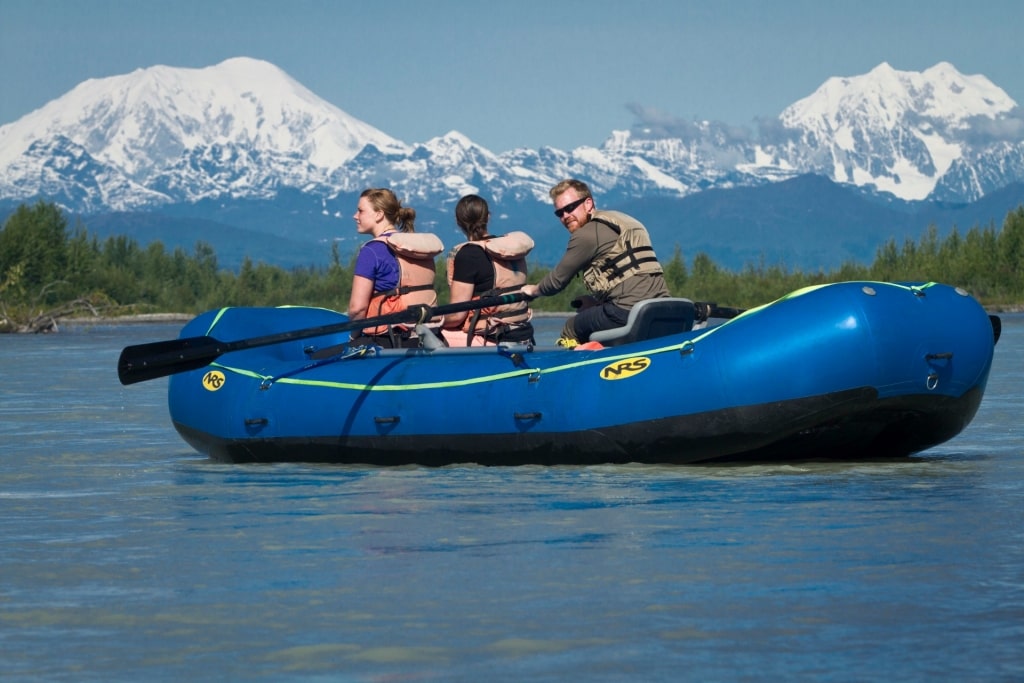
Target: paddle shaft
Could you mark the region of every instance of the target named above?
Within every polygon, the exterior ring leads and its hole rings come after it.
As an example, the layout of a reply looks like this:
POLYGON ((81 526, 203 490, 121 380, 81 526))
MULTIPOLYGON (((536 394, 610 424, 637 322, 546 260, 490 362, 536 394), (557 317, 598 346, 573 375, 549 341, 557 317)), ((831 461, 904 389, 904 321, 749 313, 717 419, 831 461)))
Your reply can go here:
POLYGON ((712 305, 708 313, 708 318, 732 319, 747 311, 745 309, 741 309, 729 307, 720 307, 716 305, 712 305))
POLYGON ((695 321, 702 322, 710 318, 729 319, 737 317, 747 310, 729 307, 719 307, 716 303, 710 302, 695 302, 695 321))
POLYGON ((520 302, 531 298, 520 292, 483 298, 435 307, 418 305, 393 314, 338 323, 228 342, 221 341, 209 336, 192 337, 130 346, 123 349, 118 362, 118 375, 122 384, 127 385, 204 367, 225 353, 271 345, 279 343, 377 326, 425 321, 438 316, 520 302))

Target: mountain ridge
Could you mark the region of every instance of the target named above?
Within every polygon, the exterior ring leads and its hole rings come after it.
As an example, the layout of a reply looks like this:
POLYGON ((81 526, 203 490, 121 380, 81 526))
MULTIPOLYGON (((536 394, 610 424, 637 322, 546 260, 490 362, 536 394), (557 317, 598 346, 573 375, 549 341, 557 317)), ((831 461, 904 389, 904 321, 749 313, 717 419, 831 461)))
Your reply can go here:
POLYGON ((521 149, 495 154, 454 130, 424 142, 406 144, 322 100, 271 63, 240 56, 200 70, 158 66, 104 79, 91 79, 18 121, 0 127, 0 207, 40 198, 54 201, 97 229, 133 212, 168 216, 168 222, 144 220, 150 239, 167 238, 183 216, 315 245, 356 247, 349 217, 355 194, 368 186, 390 186, 423 216, 416 223, 457 238, 449 211, 461 195, 481 193, 494 204, 494 214, 555 242, 554 257, 564 243, 564 231, 551 216, 547 189, 563 177, 576 176, 589 182, 601 205, 647 212, 666 241, 675 238, 677 216, 703 230, 686 238, 733 268, 748 257, 785 254, 797 267, 822 267, 843 259, 865 259, 864 238, 904 237, 911 228, 902 217, 927 214, 944 221, 958 209, 1024 180, 1023 116, 1017 104, 983 75, 964 76, 946 61, 919 73, 898 71, 884 62, 865 75, 831 78, 755 132, 711 121, 670 121, 611 133, 600 147, 521 149), (742 217, 729 201, 756 215, 742 217), (834 207, 820 205, 824 196, 833 197, 834 207), (816 175, 832 185, 813 185, 816 175), (723 201, 717 192, 738 193, 723 201))

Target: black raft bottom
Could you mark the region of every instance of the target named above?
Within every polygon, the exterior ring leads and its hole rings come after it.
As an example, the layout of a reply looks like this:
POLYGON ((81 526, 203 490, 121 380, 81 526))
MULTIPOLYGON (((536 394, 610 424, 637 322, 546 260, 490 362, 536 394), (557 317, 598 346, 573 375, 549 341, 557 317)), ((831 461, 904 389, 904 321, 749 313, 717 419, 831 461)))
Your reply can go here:
POLYGON ((192 447, 215 460, 226 462, 309 462, 387 466, 411 465, 438 466, 463 463, 499 466, 527 465, 582 465, 630 463, 683 464, 718 462, 785 462, 813 460, 861 460, 907 456, 949 440, 961 432, 974 417, 983 393, 977 388, 958 398, 924 395, 879 400, 875 389, 861 388, 810 398, 735 408, 573 433, 532 431, 486 436, 460 434, 374 437, 332 437, 226 440, 174 423, 177 430, 192 447))

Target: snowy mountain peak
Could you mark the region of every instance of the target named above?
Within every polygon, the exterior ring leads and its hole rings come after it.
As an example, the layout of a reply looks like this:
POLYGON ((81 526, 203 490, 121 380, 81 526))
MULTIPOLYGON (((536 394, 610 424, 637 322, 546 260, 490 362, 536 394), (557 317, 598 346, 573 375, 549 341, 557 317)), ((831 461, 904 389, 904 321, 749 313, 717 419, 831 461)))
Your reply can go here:
MULTIPOLYGON (((906 199, 923 200, 931 194, 943 175, 970 153, 962 137, 978 119, 993 120, 1014 110, 1017 104, 1003 91, 982 75, 964 76, 950 63, 941 62, 923 72, 899 71, 884 62, 865 75, 829 79, 811 95, 791 105, 778 117, 785 127, 799 133, 799 143, 788 148, 787 159, 793 166, 824 174, 839 182, 871 187, 906 199)), ((963 188, 969 194, 984 193, 983 187, 963 188)))
POLYGON ((884 62, 862 76, 830 78, 811 95, 798 101, 782 112, 780 118, 785 125, 795 128, 826 120, 833 125, 844 119, 868 119, 885 123, 890 127, 899 125, 909 113, 958 126, 971 117, 982 116, 993 118, 1016 107, 1016 102, 982 75, 964 76, 949 62, 941 62, 922 72, 899 71, 884 62))
POLYGON ((69 209, 86 212, 144 209, 225 197, 274 201, 286 188, 320 201, 373 186, 388 186, 417 203, 445 207, 467 192, 483 193, 498 201, 547 202, 547 190, 562 177, 582 177, 604 197, 681 197, 708 189, 762 185, 807 173, 910 200, 972 201, 1024 177, 1024 117, 1014 101, 982 75, 963 76, 953 65, 943 61, 922 72, 899 71, 884 61, 864 75, 828 78, 814 93, 786 108, 776 120, 763 119, 757 132, 712 121, 682 121, 666 115, 637 114, 638 124, 630 131, 614 131, 601 147, 518 149, 496 155, 455 131, 409 146, 322 100, 273 64, 238 56, 202 69, 155 66, 108 78, 91 79, 14 123, 0 127, 0 200, 57 197, 69 209))
POLYGON ((118 167, 136 182, 144 183, 177 159, 197 148, 238 145, 273 155, 297 156, 327 173, 344 165, 369 143, 386 152, 404 153, 409 150, 404 144, 322 100, 277 67, 264 61, 239 56, 206 68, 197 69, 156 66, 113 77, 87 80, 61 97, 0 130, 0 168, 7 165, 26 150, 37 139, 61 135, 83 146, 95 159, 118 167))
POLYGON ((454 161, 462 160, 468 156, 483 157, 490 162, 497 162, 497 156, 475 143, 463 134, 453 130, 442 136, 433 138, 422 145, 434 155, 454 161))

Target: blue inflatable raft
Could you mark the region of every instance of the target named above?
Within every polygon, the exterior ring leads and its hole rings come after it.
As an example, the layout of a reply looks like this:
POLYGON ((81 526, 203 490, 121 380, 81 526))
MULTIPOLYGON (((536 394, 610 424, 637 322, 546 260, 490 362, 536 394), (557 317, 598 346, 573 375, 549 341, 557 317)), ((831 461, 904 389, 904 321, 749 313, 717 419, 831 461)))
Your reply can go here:
POLYGON ((970 423, 983 397, 1000 323, 963 290, 936 283, 847 282, 807 288, 724 321, 701 321, 701 308, 684 299, 655 300, 635 309, 628 327, 599 334, 604 348, 584 351, 511 344, 492 347, 396 350, 344 345, 355 325, 335 311, 308 307, 230 308, 206 312, 188 323, 178 340, 125 349, 119 366, 123 383, 170 374, 169 407, 174 427, 192 447, 216 460, 231 462, 321 462, 383 465, 477 463, 484 465, 638 463, 694 463, 747 460, 869 459, 906 456, 952 439, 970 423))

